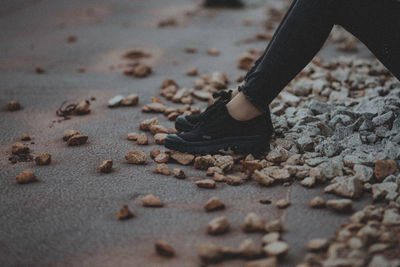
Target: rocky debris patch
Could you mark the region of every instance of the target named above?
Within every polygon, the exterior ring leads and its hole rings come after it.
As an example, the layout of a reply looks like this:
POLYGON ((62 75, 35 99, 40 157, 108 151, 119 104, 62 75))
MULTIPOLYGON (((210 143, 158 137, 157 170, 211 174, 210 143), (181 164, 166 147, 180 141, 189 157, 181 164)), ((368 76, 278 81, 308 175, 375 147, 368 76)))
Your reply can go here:
POLYGON ((123 205, 119 211, 116 215, 115 217, 120 220, 126 220, 134 217, 134 216, 133 212, 129 209, 127 205, 123 205))
POLYGON ((88 139, 88 136, 83 134, 76 134, 72 136, 67 140, 67 145, 70 146, 78 146, 82 145, 86 143, 88 139))
MULTIPOLYGON (((90 105, 90 101, 88 100, 80 100, 82 101, 74 102, 68 101, 64 101, 57 110, 56 113, 57 116, 62 117, 65 119, 69 119, 71 115, 85 115, 90 113, 91 112, 90 105)), ((96 98, 90 98, 93 100, 96 98)))
POLYGON ((230 227, 230 224, 228 220, 225 216, 223 216, 215 218, 209 222, 206 229, 208 234, 215 235, 223 234, 229 231, 230 227))
POLYGON ((27 169, 20 173, 16 178, 16 182, 19 184, 25 184, 34 182, 38 181, 34 173, 29 169, 27 169))
POLYGON ((20 103, 16 101, 11 101, 7 104, 6 109, 9 111, 16 111, 21 109, 22 107, 20 103))
POLYGON ((13 144, 11 148, 11 156, 9 157, 9 161, 13 164, 17 163, 18 162, 28 162, 33 160, 33 156, 29 153, 31 152, 28 146, 20 142, 17 142, 13 144))
POLYGON ((104 173, 108 173, 112 172, 113 162, 112 158, 104 161, 103 160, 102 164, 100 164, 99 168, 100 172, 104 173))
POLYGON ((308 246, 309 253, 306 254, 303 261, 299 266, 400 266, 400 260, 398 257, 398 241, 400 233, 399 229, 400 223, 400 207, 397 203, 393 202, 385 207, 381 207, 370 205, 359 211, 353 214, 348 222, 342 224, 336 232, 335 236, 329 239, 314 239, 309 241, 308 246))
POLYGON ((28 146, 23 144, 24 143, 17 142, 12 145, 12 149, 11 150, 12 154, 17 155, 27 154, 31 151, 30 150, 28 146))
POLYGON ((170 157, 177 162, 182 165, 187 165, 191 164, 195 157, 194 155, 177 151, 172 151, 170 157))
POLYGON ((175 255, 175 251, 173 247, 170 244, 163 240, 158 240, 155 244, 155 249, 158 255, 159 254, 161 256, 171 258, 169 257, 173 257, 175 255))
POLYGON ((135 106, 138 104, 139 100, 139 96, 135 94, 131 94, 125 97, 122 95, 117 95, 112 98, 108 101, 108 107, 113 108, 113 107, 126 106, 124 107, 131 106, 135 106))
POLYGON ((44 153, 46 154, 41 154, 36 157, 35 156, 35 161, 36 165, 42 166, 47 165, 49 165, 51 161, 51 155, 48 153, 44 153))
POLYGON ((148 131, 150 130, 150 126, 153 125, 158 125, 159 122, 157 117, 154 117, 147 119, 139 123, 141 124, 139 125, 141 130, 144 131, 148 131))
POLYGON ((136 164, 142 164, 146 163, 147 159, 147 154, 146 156, 145 152, 137 150, 132 150, 134 151, 127 152, 125 155, 125 159, 129 162, 127 163, 136 164))
POLYGON ((211 211, 220 210, 225 208, 225 204, 218 198, 216 197, 212 197, 205 203, 204 208, 207 211, 211 211))
POLYGON ((159 198, 152 194, 149 194, 142 198, 141 202, 143 207, 163 207, 164 205, 164 204, 159 198))

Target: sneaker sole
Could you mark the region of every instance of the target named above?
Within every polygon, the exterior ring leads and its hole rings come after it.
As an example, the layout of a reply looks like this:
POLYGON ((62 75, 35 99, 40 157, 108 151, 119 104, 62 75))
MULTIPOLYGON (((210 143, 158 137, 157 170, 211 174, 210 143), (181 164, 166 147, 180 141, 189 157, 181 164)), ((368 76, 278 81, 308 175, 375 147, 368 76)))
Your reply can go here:
POLYGON ((180 115, 182 116, 178 116, 175 122, 175 129, 181 132, 186 132, 192 130, 195 126, 195 125, 189 122, 185 117, 185 116, 180 115))
POLYGON ((171 134, 167 136, 165 141, 165 145, 168 149, 177 150, 183 152, 187 152, 193 154, 205 154, 216 153, 222 149, 231 149, 237 153, 249 153, 262 152, 267 150, 270 138, 265 136, 255 136, 233 137, 229 137, 207 141, 189 142, 181 138, 175 134, 171 134))

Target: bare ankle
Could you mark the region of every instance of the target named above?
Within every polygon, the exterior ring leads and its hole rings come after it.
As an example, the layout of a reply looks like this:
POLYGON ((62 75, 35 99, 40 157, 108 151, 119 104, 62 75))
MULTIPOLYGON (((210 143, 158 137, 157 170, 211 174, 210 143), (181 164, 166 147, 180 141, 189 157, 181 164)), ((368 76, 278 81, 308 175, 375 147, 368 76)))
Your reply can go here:
POLYGON ((262 114, 263 113, 259 110, 249 102, 242 92, 241 92, 236 95, 236 96, 232 98, 230 102, 226 105, 229 113, 233 118, 240 121, 244 121, 252 119, 262 114))

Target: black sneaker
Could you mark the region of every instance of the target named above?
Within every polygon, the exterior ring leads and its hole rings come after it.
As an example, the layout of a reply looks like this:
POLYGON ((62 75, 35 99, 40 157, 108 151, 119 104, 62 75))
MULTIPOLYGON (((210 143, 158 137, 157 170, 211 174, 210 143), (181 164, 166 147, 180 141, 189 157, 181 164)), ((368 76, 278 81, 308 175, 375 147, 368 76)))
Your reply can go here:
POLYGON ((165 141, 165 146, 170 149, 196 154, 209 153, 215 153, 222 149, 226 149, 231 148, 233 151, 241 153, 252 153, 265 151, 268 146, 273 130, 270 114, 263 114, 247 121, 238 121, 231 117, 226 107, 225 103, 220 102, 210 111, 206 113, 200 122, 191 131, 179 134, 169 134, 165 141))
POLYGON ((206 113, 212 111, 210 110, 214 109, 217 104, 223 102, 223 103, 227 103, 230 101, 232 93, 232 90, 227 91, 222 91, 213 94, 214 99, 219 97, 219 99, 211 105, 203 112, 199 114, 186 115, 182 115, 178 116, 175 122, 175 129, 181 132, 183 131, 186 132, 192 130, 201 120, 205 115, 206 113))

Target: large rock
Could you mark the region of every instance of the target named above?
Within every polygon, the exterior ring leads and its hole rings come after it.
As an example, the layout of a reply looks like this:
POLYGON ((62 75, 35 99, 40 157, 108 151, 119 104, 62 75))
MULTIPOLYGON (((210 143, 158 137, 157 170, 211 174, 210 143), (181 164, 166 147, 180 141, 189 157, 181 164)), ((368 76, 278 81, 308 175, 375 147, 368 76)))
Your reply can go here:
POLYGON ((344 197, 353 198, 357 198, 361 197, 363 190, 363 185, 361 181, 358 177, 347 177, 343 176, 341 177, 337 177, 332 181, 334 182, 326 187, 325 186, 324 192, 330 193, 334 193, 337 195, 344 197))

